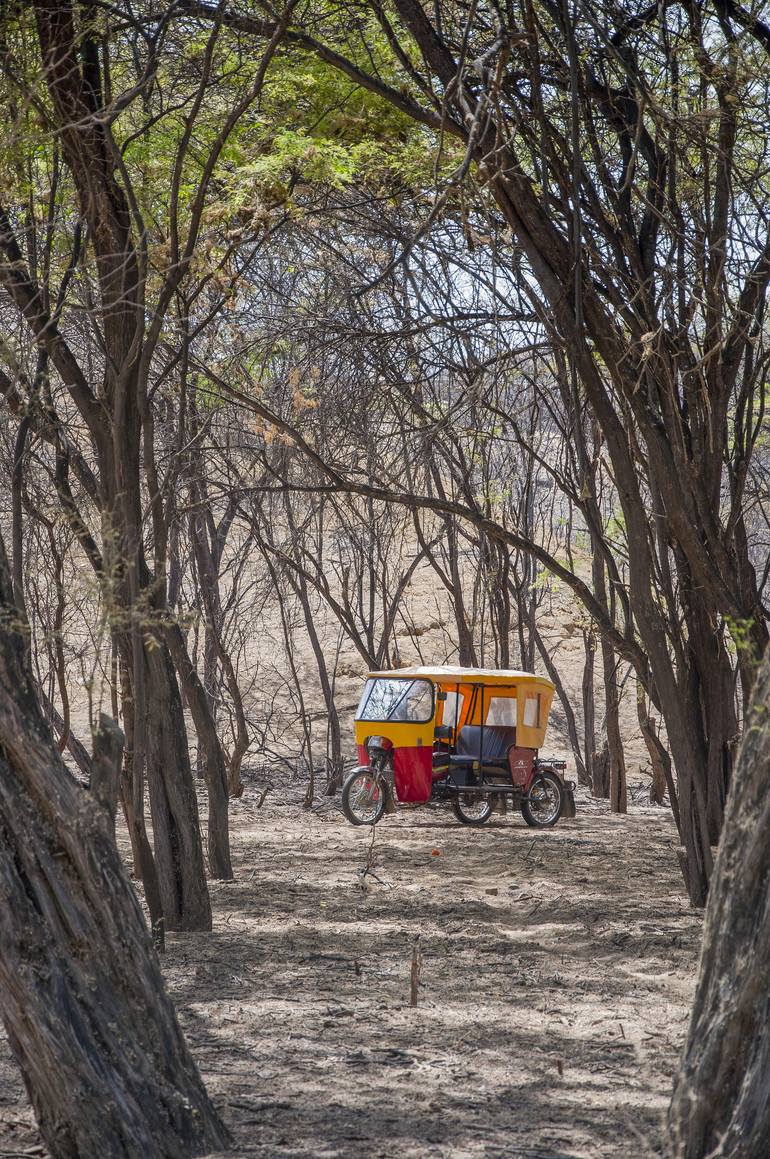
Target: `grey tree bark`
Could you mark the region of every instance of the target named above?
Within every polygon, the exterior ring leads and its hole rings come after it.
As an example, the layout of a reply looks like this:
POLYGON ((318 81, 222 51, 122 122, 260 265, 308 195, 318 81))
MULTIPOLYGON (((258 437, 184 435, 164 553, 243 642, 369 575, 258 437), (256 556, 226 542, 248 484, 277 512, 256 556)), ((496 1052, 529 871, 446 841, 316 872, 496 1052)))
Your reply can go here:
POLYGON ((98 739, 94 764, 99 798, 81 788, 65 768, 39 706, 26 660, 23 630, 13 602, 8 562, 0 539, 0 1013, 21 1071, 46 1145, 53 1159, 180 1159, 225 1147, 227 1133, 207 1096, 169 1000, 137 898, 119 858, 111 826, 120 746, 117 736, 98 739))
POLYGON ((770 991, 767 980, 770 963, 770 670, 770 653, 760 670, 730 792, 718 856, 708 896, 699 976, 686 1045, 675 1083, 669 1118, 672 1159, 753 1159, 770 1154, 770 1036, 766 1033, 770 1014, 770 991))

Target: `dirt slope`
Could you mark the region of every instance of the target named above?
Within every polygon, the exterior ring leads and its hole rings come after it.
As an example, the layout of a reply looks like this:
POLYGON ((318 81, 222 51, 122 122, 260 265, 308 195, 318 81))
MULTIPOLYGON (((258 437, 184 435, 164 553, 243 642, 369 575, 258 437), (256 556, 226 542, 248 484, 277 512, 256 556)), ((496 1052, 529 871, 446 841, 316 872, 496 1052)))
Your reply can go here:
MULTIPOLYGON (((627 818, 611 817, 602 804, 580 798, 578 818, 547 832, 529 831, 519 817, 498 818, 483 831, 464 829, 446 809, 404 810, 378 827, 370 857, 370 831, 349 827, 331 801, 315 814, 273 801, 256 810, 257 788, 233 805, 236 881, 214 884, 215 931, 207 936, 172 936, 164 964, 168 982, 210 1089, 225 1113, 238 1144, 233 1154, 278 1159, 293 1157, 536 1157, 584 1159, 654 1155, 695 977, 700 918, 687 908, 675 859, 675 831, 667 811, 636 807, 627 818), (418 933, 422 958, 419 1005, 409 1007, 412 951, 418 933)), ((4 1043, 0 1057, 0 1153, 20 1154, 38 1142, 17 1073, 4 1043)))

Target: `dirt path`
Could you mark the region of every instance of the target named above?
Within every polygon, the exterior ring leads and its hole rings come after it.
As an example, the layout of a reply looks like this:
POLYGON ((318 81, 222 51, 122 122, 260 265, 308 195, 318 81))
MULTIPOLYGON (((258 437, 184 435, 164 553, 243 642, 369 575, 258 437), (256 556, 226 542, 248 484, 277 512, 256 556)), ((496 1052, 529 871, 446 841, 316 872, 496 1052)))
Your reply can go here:
MULTIPOLYGON (((372 873, 365 874, 371 831, 350 827, 331 803, 319 814, 271 803, 257 811, 255 789, 233 804, 236 881, 214 884, 215 930, 211 935, 172 936, 165 962, 168 982, 210 1090, 227 1117, 237 1144, 233 1153, 274 1159, 335 1157, 596 1159, 657 1154, 672 1072, 684 1032, 696 965, 700 919, 688 908, 675 859, 675 829, 665 811, 638 807, 626 818, 611 817, 602 804, 579 798, 577 818, 545 833, 528 830, 519 817, 500 819, 481 831, 462 828, 447 809, 405 810, 376 829, 372 873), (419 1005, 409 1006, 412 948, 419 933, 422 959, 419 1005)), ((4 1043, 0 1055, 0 1152, 16 1154, 37 1142, 18 1076, 4 1043)))

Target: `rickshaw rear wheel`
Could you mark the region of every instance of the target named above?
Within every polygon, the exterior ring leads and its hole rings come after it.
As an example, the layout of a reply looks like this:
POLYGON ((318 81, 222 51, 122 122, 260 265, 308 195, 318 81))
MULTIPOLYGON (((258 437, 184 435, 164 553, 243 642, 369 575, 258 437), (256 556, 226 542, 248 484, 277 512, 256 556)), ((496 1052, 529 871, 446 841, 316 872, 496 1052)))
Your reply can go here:
POLYGON ((381 779, 368 769, 359 769, 352 772, 343 784, 341 799, 342 810, 348 821, 354 825, 375 825, 383 817, 386 801, 386 789, 381 779))
POLYGON ((492 814, 493 808, 491 799, 489 795, 464 794, 460 793, 452 799, 453 809, 459 821, 468 826, 480 827, 488 822, 492 814))
POLYGON ((560 819, 565 803, 565 790, 560 778, 550 770, 544 769, 536 774, 529 792, 522 801, 522 814, 527 825, 531 827, 542 828, 552 827, 560 819))

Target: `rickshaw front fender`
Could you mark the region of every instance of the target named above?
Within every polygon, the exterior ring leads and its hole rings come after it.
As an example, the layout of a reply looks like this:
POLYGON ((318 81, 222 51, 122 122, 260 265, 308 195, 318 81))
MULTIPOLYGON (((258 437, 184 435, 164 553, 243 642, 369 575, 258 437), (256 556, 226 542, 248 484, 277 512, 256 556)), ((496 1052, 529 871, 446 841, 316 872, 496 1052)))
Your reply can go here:
POLYGON ((399 801, 415 803, 425 803, 431 798, 433 780, 432 748, 425 746, 396 747, 393 755, 394 779, 396 791, 399 801))
MULTIPOLYGON (((424 803, 430 800, 433 781, 433 766, 432 749, 426 745, 411 746, 407 745, 399 746, 392 747, 393 765, 393 778, 398 801, 413 803, 424 803)), ((365 769, 371 766, 370 756, 365 745, 358 744, 359 767, 365 769)))

